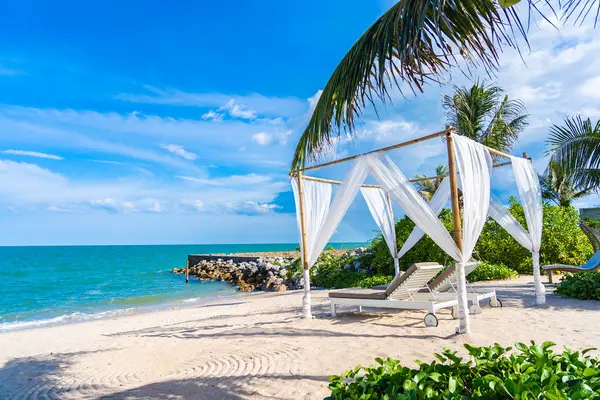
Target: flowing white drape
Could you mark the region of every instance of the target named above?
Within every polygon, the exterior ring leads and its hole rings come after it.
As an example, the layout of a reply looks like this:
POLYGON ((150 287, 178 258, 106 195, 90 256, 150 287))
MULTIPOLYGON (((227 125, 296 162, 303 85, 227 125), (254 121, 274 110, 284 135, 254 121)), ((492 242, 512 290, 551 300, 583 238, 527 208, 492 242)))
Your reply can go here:
POLYGON ((362 157, 355 161, 351 170, 347 173, 343 182, 340 186, 330 205, 326 218, 319 232, 309 258, 309 267, 313 266, 322 250, 323 250, 344 216, 366 178, 369 172, 368 167, 362 157))
POLYGON ((490 204, 489 215, 513 237, 520 244, 531 251, 533 247, 529 234, 509 211, 507 207, 501 203, 499 199, 493 195, 491 197, 490 204))
POLYGON ((395 225, 391 205, 386 194, 382 189, 369 187, 362 187, 360 190, 366 202, 370 212, 381 231, 384 239, 391 253, 394 263, 394 269, 396 277, 399 273, 399 264, 398 259, 399 257, 397 249, 395 225))
POLYGON ((383 161, 375 156, 369 155, 364 157, 371 170, 372 175, 394 201, 398 203, 409 218, 448 254, 455 260, 461 260, 461 253, 447 230, 438 218, 436 213, 422 197, 398 168, 387 156, 382 157, 383 161))
MULTIPOLYGON (((317 237, 322 228, 331 205, 332 184, 309 180, 303 180, 302 184, 304 211, 305 228, 306 242, 307 240, 306 248, 308 255, 310 261, 310 256, 314 251, 317 237)), ((297 224, 299 235, 300 248, 302 249, 303 238, 301 232, 301 219, 298 184, 297 178, 292 178, 291 181, 296 207, 297 224)), ((302 262, 304 263, 304 253, 301 251, 302 262)))
POLYGON ((511 157, 511 161, 519 195, 522 203, 529 233, 532 245, 531 250, 532 254, 534 283, 536 295, 536 303, 540 305, 545 303, 545 289, 541 281, 539 259, 539 253, 541 242, 543 219, 543 208, 541 196, 541 191, 538 176, 533 165, 528 159, 515 157, 511 157))
MULTIPOLYGON (((303 276, 304 282, 303 313, 305 318, 312 318, 311 310, 310 279, 309 269, 314 265, 318 257, 337 228, 340 222, 368 174, 368 168, 360 157, 347 174, 343 183, 340 187, 330 205, 331 191, 331 184, 303 179, 302 186, 304 197, 305 230, 307 245, 307 264, 308 268, 304 270, 303 276)), ((301 224, 300 217, 299 192, 296 179, 292 179, 292 185, 296 202, 299 232, 301 224)), ((300 233, 300 242, 302 246, 302 237, 300 233)))
MULTIPOLYGON (((332 191, 332 185, 328 183, 308 180, 303 180, 302 187, 306 243, 306 256, 307 260, 311 259, 311 255, 316 251, 316 246, 319 233, 322 229, 329 211, 332 191)), ((296 177, 291 180, 295 201, 298 231, 299 233, 300 250, 303 267, 305 258, 301 228, 301 218, 298 182, 296 177)), ((304 291, 303 302, 303 313, 306 318, 312 318, 310 303, 310 278, 309 269, 312 265, 309 261, 308 268, 303 270, 304 291)))
POLYGON ((459 320, 459 333, 470 332, 470 322, 468 310, 466 283, 464 264, 470 260, 477 241, 487 219, 490 200, 490 179, 492 168, 492 160, 487 148, 472 140, 458 135, 452 135, 455 151, 455 156, 463 199, 462 250, 459 263, 457 263, 457 285, 459 320))
MULTIPOLYGON (((450 194, 450 185, 449 178, 445 177, 442 181, 431 200, 429 204, 432 209, 438 216, 444 208, 448 202, 450 194)), ((400 258, 410 250, 425 234, 417 225, 415 227, 401 248, 398 252, 398 258, 400 258)))

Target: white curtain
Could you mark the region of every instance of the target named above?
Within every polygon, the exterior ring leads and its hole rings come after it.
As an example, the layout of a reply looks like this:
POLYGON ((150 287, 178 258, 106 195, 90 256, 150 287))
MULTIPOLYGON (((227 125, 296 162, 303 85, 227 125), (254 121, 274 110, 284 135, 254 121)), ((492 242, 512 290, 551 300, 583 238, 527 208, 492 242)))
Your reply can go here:
POLYGON ((385 191, 379 188, 363 187, 360 190, 374 219, 381 231, 384 239, 391 253, 394 263, 394 268, 396 277, 399 273, 399 264, 398 260, 399 256, 397 250, 395 224, 392 209, 385 191))
MULTIPOLYGON (((322 228, 331 205, 332 184, 309 180, 303 180, 302 184, 304 211, 305 227, 305 231, 307 243, 306 247, 309 261, 315 247, 317 237, 322 228)), ((292 178, 291 181, 295 201, 296 209, 297 225, 299 236, 300 248, 302 249, 301 218, 299 198, 298 183, 297 178, 292 178)), ((304 262, 304 255, 301 250, 302 261, 304 262)))
MULTIPOLYGON (((347 174, 343 183, 340 187, 330 205, 331 193, 331 184, 308 180, 302 180, 305 221, 305 230, 307 245, 307 260, 308 269, 304 269, 303 276, 304 282, 303 313, 305 318, 312 318, 311 309, 310 278, 309 270, 316 262, 320 254, 335 231, 368 174, 368 168, 360 157, 347 174)), ((297 179, 292 179, 292 185, 296 202, 298 227, 301 232, 300 216, 299 193, 297 179)), ((302 237, 300 239, 302 246, 302 237)))
MULTIPOLYGON (((332 184, 309 180, 303 180, 302 185, 305 227, 307 259, 310 260, 312 254, 313 254, 319 233, 322 229, 329 211, 332 191, 332 184)), ((301 219, 298 184, 297 177, 291 180, 296 206, 296 212, 302 263, 304 265, 303 239, 301 231, 301 219)), ((305 318, 312 318, 310 303, 310 278, 309 269, 304 269, 303 274, 304 285, 303 308, 303 313, 305 318)))
POLYGON ((356 160, 351 170, 347 173, 343 182, 340 186, 330 205, 328 213, 311 250, 309 261, 309 268, 313 266, 322 250, 324 249, 327 243, 335 231, 366 178, 368 174, 368 167, 362 157, 356 160))
MULTIPOLYGON (((448 202, 450 194, 450 185, 449 178, 445 177, 442 181, 431 200, 429 204, 431 208, 438 216, 444 208, 448 202)), ((425 234, 417 225, 411 233, 398 252, 398 258, 400 258, 414 246, 425 234)))
POLYGON ((492 168, 492 160, 487 148, 474 141, 459 135, 452 135, 455 151, 455 155, 463 200, 462 247, 462 253, 456 269, 457 273, 457 286, 459 317, 459 333, 465 333, 470 331, 470 322, 468 310, 466 283, 464 264, 470 260, 477 241, 487 219, 490 201, 490 179, 492 168))
POLYGON ((461 258, 461 254, 454 241, 444 226, 438 218, 436 213, 415 189, 405 176, 391 160, 385 155, 382 160, 373 155, 363 157, 370 168, 372 175, 394 201, 398 203, 409 218, 449 255, 458 262, 461 258))
POLYGON ((545 289, 541 281, 539 259, 539 253, 541 242, 543 219, 543 210, 539 180, 538 176, 533 165, 528 159, 515 157, 511 157, 511 161, 519 195, 523 208, 532 245, 531 249, 532 253, 534 282, 537 304, 545 304, 545 289))
POLYGON ((501 202, 496 196, 492 195, 491 197, 490 204, 489 215, 513 237, 521 245, 531 251, 533 247, 529 234, 509 211, 507 207, 501 203, 501 202))

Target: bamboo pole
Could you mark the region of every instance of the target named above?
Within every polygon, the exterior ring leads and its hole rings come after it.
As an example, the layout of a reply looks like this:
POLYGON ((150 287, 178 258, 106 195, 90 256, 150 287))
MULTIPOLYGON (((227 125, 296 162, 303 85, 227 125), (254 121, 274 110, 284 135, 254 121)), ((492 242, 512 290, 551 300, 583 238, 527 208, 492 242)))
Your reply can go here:
POLYGON ((185 280, 186 284, 189 283, 189 259, 186 263, 186 265, 185 280))
MULTIPOLYGON (((322 178, 305 175, 304 174, 302 180, 308 180, 339 185, 343 183, 342 181, 322 178)), ((408 181, 412 183, 443 178, 449 176, 449 174, 440 175, 430 177, 416 178, 408 181)), ((373 188, 377 188, 381 189, 382 187, 378 185, 368 184, 364 184, 360 186, 362 187, 373 188)), ((491 167, 496 168, 512 164, 509 162, 505 162, 503 163, 495 164, 491 167)), ((291 177, 295 177, 297 175, 292 173, 291 177)))
MULTIPOLYGON (((447 136, 448 159, 449 167, 452 211, 454 230, 454 239, 459 250, 462 254, 462 233, 460 209, 459 203, 457 181, 457 174, 455 160, 455 154, 452 133, 447 136)), ((470 332, 470 321, 466 289, 466 282, 465 269, 462 260, 455 264, 457 279, 457 287, 459 326, 456 333, 466 333, 470 332)))
POLYGON ((328 162, 298 169, 298 171, 306 171, 314 169, 337 164, 355 159, 365 155, 376 153, 389 151, 414 144, 433 139, 439 137, 444 136, 451 132, 454 128, 447 128, 445 130, 421 137, 421 138, 414 139, 394 145, 375 150, 352 156, 346 157, 341 159, 328 162))
POLYGON ((312 318, 311 310, 310 285, 310 277, 308 265, 307 241, 306 232, 305 214, 304 195, 302 184, 303 180, 302 171, 298 170, 297 176, 298 182, 298 190, 300 214, 301 241, 301 245, 303 268, 304 286, 303 309, 304 318, 312 318))
POLYGON ((450 182, 451 194, 451 201, 455 242, 460 251, 462 251, 462 238, 461 221, 459 201, 458 195, 457 178, 455 159, 453 139, 450 133, 447 137, 447 144, 448 158, 450 182))

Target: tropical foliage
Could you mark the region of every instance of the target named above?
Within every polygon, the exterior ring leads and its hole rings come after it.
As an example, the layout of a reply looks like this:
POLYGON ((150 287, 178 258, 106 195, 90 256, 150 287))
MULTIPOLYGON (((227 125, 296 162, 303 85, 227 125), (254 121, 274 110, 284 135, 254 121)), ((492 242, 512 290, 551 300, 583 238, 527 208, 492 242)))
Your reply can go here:
POLYGON ((437 190, 445 176, 448 174, 448 169, 445 165, 441 164, 436 167, 434 179, 426 179, 428 175, 416 174, 414 178, 420 180, 416 182, 417 190, 426 200, 430 201, 434 194, 437 190))
POLYGON ((566 349, 561 353, 555 353, 551 348, 555 344, 547 341, 540 346, 531 341, 531 345, 516 343, 514 352, 511 347, 504 348, 497 344, 486 348, 464 345, 473 360, 466 361, 453 351, 446 349, 440 354, 435 354, 436 359, 430 363, 417 362, 417 367, 412 368, 402 365, 400 360, 376 358, 377 365, 370 367, 359 366, 338 376, 330 377, 330 395, 327 400, 378 399, 561 399, 596 399, 600 390, 600 361, 587 354, 594 349, 587 349, 580 352, 566 349))
POLYGON ((566 297, 575 298, 585 300, 600 300, 600 271, 594 272, 585 272, 573 274, 569 274, 564 277, 557 286, 556 292, 566 297))
MULTIPOLYGON (((428 82, 441 82, 452 68, 462 64, 465 68, 480 67, 489 72, 497 70, 500 52, 506 47, 518 48, 521 37, 526 39, 526 30, 514 5, 521 0, 466 0, 462 1, 400 0, 362 34, 341 61, 327 82, 316 105, 310 120, 297 145, 292 164, 292 170, 302 166, 308 159, 313 158, 335 137, 344 132, 353 134, 355 125, 355 118, 360 117, 367 103, 374 105, 376 101, 386 102, 391 99, 390 89, 395 88, 401 91, 403 87, 417 93, 422 91, 428 82)), ((559 2, 527 0, 529 13, 551 14, 556 13, 564 14, 563 20, 574 19, 582 22, 594 7, 600 7, 600 0, 570 0, 559 2)))
POLYGON ((551 162, 561 165, 565 174, 569 176, 573 183, 575 188, 582 190, 596 189, 600 188, 600 120, 594 123, 589 119, 584 119, 581 115, 566 118, 563 125, 553 125, 550 130, 550 134, 547 143, 550 148, 551 162))
POLYGON ((510 279, 518 277, 518 273, 514 270, 502 264, 493 264, 486 262, 482 262, 474 271, 469 274, 468 280, 471 282, 481 281, 510 279))
POLYGON ((454 87, 454 94, 444 96, 442 102, 447 118, 448 124, 456 128, 458 133, 490 147, 509 153, 518 139, 521 132, 528 125, 525 105, 519 100, 510 100, 504 93, 503 89, 499 87, 477 82, 470 87, 454 87))
POLYGON ((539 176, 542 193, 542 197, 547 200, 551 201, 560 206, 567 207, 571 205, 571 201, 580 198, 584 197, 592 193, 593 189, 588 187, 580 190, 576 187, 572 174, 568 174, 564 166, 555 161, 550 161, 544 175, 539 176))
MULTIPOLYGON (((577 210, 572 207, 561 207, 544 204, 543 232, 540 255, 541 265, 562 264, 581 265, 587 261, 593 253, 592 247, 588 239, 578 226, 579 218, 577 210)), ((507 231, 491 219, 485 224, 475 249, 474 255, 478 259, 496 265, 504 265, 520 273, 532 274, 532 261, 530 251, 518 244, 507 231)), ((452 262, 451 258, 426 235, 410 250, 400 259, 403 269, 416 262, 432 261, 446 265, 452 262)), ((371 253, 371 259, 364 261, 373 267, 376 274, 393 274, 393 263, 388 247, 380 234, 372 242, 370 249, 371 253)), ((415 225, 407 216, 396 221, 397 243, 400 248, 411 232, 415 225)), ((526 228, 526 223, 522 206, 512 197, 509 208, 512 215, 526 228)), ((440 219, 450 233, 452 230, 452 219, 450 210, 444 209, 440 215, 440 219)))

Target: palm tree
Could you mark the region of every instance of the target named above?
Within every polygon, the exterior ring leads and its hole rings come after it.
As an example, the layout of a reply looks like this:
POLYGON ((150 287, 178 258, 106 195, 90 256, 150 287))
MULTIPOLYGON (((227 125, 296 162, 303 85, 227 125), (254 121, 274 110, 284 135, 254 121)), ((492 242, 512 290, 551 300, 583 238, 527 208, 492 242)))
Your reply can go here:
POLYGON ((579 115, 565 118, 564 125, 553 125, 550 129, 550 133, 547 143, 551 149, 547 152, 551 155, 551 162, 559 164, 572 179, 574 187, 580 190, 600 190, 600 120, 593 124, 589 118, 585 119, 579 115))
MULTIPOLYGON (((522 0, 400 0, 386 12, 362 34, 337 66, 324 88, 310 120, 297 145, 292 164, 292 170, 303 166, 307 160, 316 156, 336 137, 343 133, 354 134, 355 117, 360 117, 365 106, 379 100, 385 103, 390 100, 389 87, 393 86, 400 90, 407 85, 413 93, 421 93, 426 83, 443 81, 448 73, 463 61, 466 69, 479 66, 492 74, 498 67, 499 54, 506 47, 518 48, 523 39, 527 40, 525 28, 514 5, 522 0)), ((571 18, 582 22, 594 7, 600 7, 600 0, 547 0, 540 2, 533 0, 526 0, 530 12, 536 12, 546 18, 544 14, 560 11, 566 21, 571 18), (544 9, 537 8, 541 4, 544 9)))
POLYGON ((443 97, 442 102, 449 124, 457 128, 458 133, 490 147, 509 153, 517 140, 520 133, 528 124, 525 106, 520 100, 510 100, 504 93, 503 88, 483 83, 475 82, 470 88, 454 86, 454 95, 447 95, 443 97))
POLYGON ((558 205, 563 207, 567 207, 571 205, 571 201, 588 195, 592 193, 592 188, 585 188, 580 190, 575 187, 572 176, 568 174, 563 166, 556 162, 550 161, 544 175, 540 175, 540 183, 542 191, 542 198, 552 201, 558 205))
POLYGON ((415 177, 417 179, 424 179, 416 182, 418 192, 429 202, 437 190, 441 183, 443 179, 448 173, 448 169, 445 165, 441 164, 436 167, 435 174, 435 179, 425 179, 423 178, 427 178, 427 175, 416 174, 415 177))

